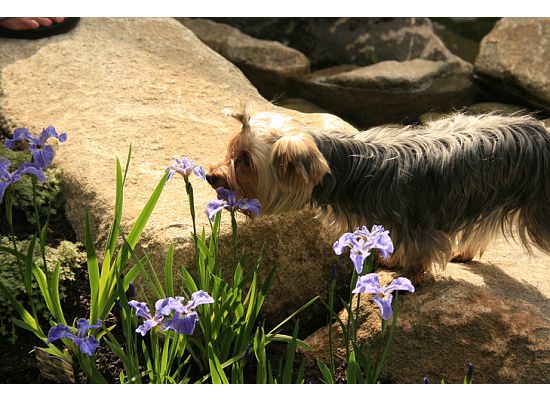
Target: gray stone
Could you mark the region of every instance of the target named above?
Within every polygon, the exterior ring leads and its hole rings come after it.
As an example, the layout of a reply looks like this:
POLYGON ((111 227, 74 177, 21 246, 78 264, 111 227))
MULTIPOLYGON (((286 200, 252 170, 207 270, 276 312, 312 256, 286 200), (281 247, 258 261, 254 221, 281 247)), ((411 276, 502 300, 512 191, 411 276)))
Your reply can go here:
MULTIPOLYGON (((363 128, 388 123, 413 123, 426 111, 446 112, 477 101, 477 93, 471 80, 472 66, 449 51, 434 32, 430 20, 425 18, 228 18, 219 20, 237 27, 244 32, 260 38, 278 40, 301 51, 308 56, 315 70, 312 74, 291 76, 278 87, 289 96, 304 98, 363 128)), ((261 93, 269 97, 276 93, 276 89, 265 90, 265 85, 257 85, 261 93)), ((250 77, 248 70, 237 62, 238 66, 250 77)), ((233 33, 239 39, 241 34, 233 33)), ((225 39, 209 39, 221 41, 225 39)))
MULTIPOLYGON (((244 102, 251 102, 260 110, 277 109, 317 128, 330 128, 353 131, 352 126, 329 114, 304 114, 276 107, 264 99, 237 68, 200 41, 192 32, 173 19, 130 18, 126 19, 82 18, 76 29, 67 34, 36 41, 0 39, 1 90, 0 113, 5 117, 7 128, 26 127, 35 134, 50 124, 68 135, 68 140, 60 145, 55 162, 64 169, 63 195, 67 215, 79 239, 83 239, 85 210, 89 211, 94 234, 99 246, 106 240, 115 202, 115 158, 125 160, 131 143, 132 158, 126 182, 122 225, 126 232, 136 219, 173 157, 186 155, 204 166, 220 160, 230 136, 240 129, 239 123, 221 112, 226 107, 240 108, 244 102)), ((262 268, 263 276, 273 267, 279 268, 265 308, 266 324, 273 325, 312 298, 327 291, 331 265, 339 262, 331 248, 334 237, 327 234, 312 217, 313 212, 304 212, 252 220, 240 218, 240 238, 250 253, 248 260, 254 263, 265 244, 262 268)), ((167 185, 144 231, 138 251, 148 251, 154 266, 162 271, 169 243, 175 243, 175 268, 192 265, 193 249, 190 233, 192 229, 183 180, 176 176, 167 185)), ((209 226, 204 210, 207 203, 217 196, 209 185, 192 178, 199 226, 209 226)), ((230 222, 225 215, 222 230, 222 248, 228 251, 230 240, 230 222)), ((301 317, 315 322, 324 311, 322 305, 318 304, 301 317)))
POLYGON ((517 115, 526 115, 530 112, 523 107, 522 107, 509 104, 493 102, 486 102, 474 104, 465 108, 464 112, 471 114, 479 114, 494 113, 504 115, 516 114, 517 115))
POLYGON ((520 100, 535 107, 550 111, 550 18, 504 18, 496 24, 494 28, 481 42, 480 51, 476 60, 474 72, 477 78, 494 90, 520 100))
MULTIPOLYGON (((547 277, 550 271, 550 256, 536 251, 531 258, 520 246, 500 238, 486 251, 481 259, 465 264, 449 263, 444 271, 439 271, 434 280, 417 287, 416 293, 402 295, 394 343, 382 375, 383 381, 394 383, 422 383, 423 377, 427 377, 435 384, 444 378, 446 383, 462 383, 468 361, 474 364, 474 383, 550 383, 550 283, 547 277)), ((374 343, 379 338, 381 322, 378 309, 371 301, 370 294, 361 296, 359 337, 374 343)), ((314 368, 314 358, 326 359, 328 352, 327 329, 323 328, 305 340, 316 349, 313 353, 305 353, 309 363, 314 368)), ((334 350, 339 361, 346 356, 341 333, 336 333, 333 340, 334 350)), ((383 271, 379 273, 382 285, 388 283, 398 275, 383 271)), ((347 314, 341 311, 340 315, 346 322, 347 314)), ((335 323, 332 332, 341 332, 335 323)))
POLYGON ((237 29, 225 24, 203 19, 175 18, 192 31, 199 39, 240 68, 247 77, 265 97, 272 98, 278 94, 287 91, 288 77, 299 77, 309 73, 310 67, 308 58, 297 50, 288 47, 278 42, 257 39, 242 33, 237 29))
POLYGON ((417 59, 405 61, 385 61, 373 65, 357 68, 346 66, 321 70, 311 74, 299 83, 298 96, 314 100, 322 106, 362 127, 377 125, 394 122, 407 123, 415 122, 426 111, 446 112, 475 101, 476 93, 471 77, 472 66, 456 57, 455 62, 436 61, 417 59))
POLYGON ((455 57, 434 33, 430 20, 426 18, 343 18, 330 17, 315 18, 219 18, 215 20, 235 26, 245 33, 261 39, 277 40, 306 54, 315 69, 324 68, 343 64, 368 65, 387 60, 403 61, 418 58, 440 61, 450 60, 455 57))
POLYGON ((289 97, 285 97, 275 102, 277 106, 286 108, 304 113, 329 113, 329 111, 307 100, 299 98, 289 97))

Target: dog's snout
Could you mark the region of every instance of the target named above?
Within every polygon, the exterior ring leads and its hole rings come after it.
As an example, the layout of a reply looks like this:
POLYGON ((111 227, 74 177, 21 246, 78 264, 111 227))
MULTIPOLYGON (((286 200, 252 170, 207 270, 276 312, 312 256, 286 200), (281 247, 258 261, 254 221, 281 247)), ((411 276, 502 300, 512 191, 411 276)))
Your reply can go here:
POLYGON ((212 186, 215 186, 219 179, 214 175, 208 174, 206 174, 206 179, 208 183, 212 186))

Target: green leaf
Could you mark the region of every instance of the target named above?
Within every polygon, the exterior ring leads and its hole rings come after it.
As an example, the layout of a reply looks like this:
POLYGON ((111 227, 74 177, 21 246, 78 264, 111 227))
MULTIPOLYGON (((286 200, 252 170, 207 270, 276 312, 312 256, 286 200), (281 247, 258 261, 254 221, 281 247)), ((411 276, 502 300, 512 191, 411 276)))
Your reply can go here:
POLYGON ((164 271, 165 279, 166 294, 170 297, 174 297, 173 276, 173 266, 174 248, 172 243, 170 245, 166 259, 164 271))
POLYGON ((60 262, 58 262, 55 267, 54 272, 51 278, 49 286, 51 299, 52 299, 52 303, 54 312, 52 312, 57 322, 67 325, 62 308, 60 300, 59 291, 60 269, 60 262))
POLYGON ((211 376, 213 384, 229 384, 229 381, 217 357, 214 352, 211 342, 208 345, 208 358, 211 376))
POLYGON ((292 339, 287 346, 286 360, 282 380, 282 384, 292 384, 292 374, 294 365, 294 361, 297 344, 297 338, 299 326, 299 322, 297 322, 294 327, 292 339))
POLYGON ((357 377, 359 374, 359 368, 356 362, 355 356, 355 352, 351 351, 349 355, 348 362, 348 368, 346 372, 347 383, 350 384, 354 384, 358 383, 357 381, 357 377))
POLYGON ((325 384, 334 384, 335 382, 329 368, 324 364, 321 360, 317 359, 317 363, 318 367, 322 374, 324 379, 325 384))
POLYGON ((50 295, 50 291, 46 275, 39 267, 33 264, 32 271, 38 283, 43 297, 46 303, 48 310, 54 315, 55 315, 54 311, 54 307, 52 299, 50 295))
MULTIPOLYGON (((145 206, 136 220, 132 228, 127 236, 126 240, 131 248, 133 249, 137 243, 141 234, 159 199, 165 185, 167 177, 169 172, 166 172, 161 179, 145 206)), ((117 261, 119 265, 125 265, 127 260, 128 259, 118 259, 117 261)))
POLYGON ((87 259, 88 272, 90 285, 90 320, 94 321, 98 319, 99 285, 99 267, 92 236, 88 212, 86 210, 85 235, 85 240, 87 259))
POLYGON ((25 261, 25 269, 23 278, 25 289, 27 294, 31 299, 32 293, 32 270, 34 263, 33 259, 35 243, 37 237, 33 236, 29 245, 25 261))
MULTIPOLYGON (((45 341, 46 337, 42 331, 38 322, 33 318, 31 314, 27 312, 20 302, 16 299, 4 285, 0 281, 0 289, 8 299, 14 308, 18 313, 23 320, 25 326, 22 327, 35 333, 41 340, 45 341)), ((19 326, 22 326, 17 323, 17 319, 13 321, 19 326)))

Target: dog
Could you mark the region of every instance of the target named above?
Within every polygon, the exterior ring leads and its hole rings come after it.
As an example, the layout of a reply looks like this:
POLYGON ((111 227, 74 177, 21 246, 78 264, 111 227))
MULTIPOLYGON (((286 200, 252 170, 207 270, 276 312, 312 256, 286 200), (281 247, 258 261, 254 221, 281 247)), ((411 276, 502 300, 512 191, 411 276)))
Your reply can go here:
POLYGON ((377 127, 353 134, 309 129, 286 115, 270 112, 253 113, 248 106, 241 112, 231 114, 242 123, 242 129, 230 139, 225 160, 208 167, 207 180, 213 188, 222 186, 234 191, 237 196, 259 199, 263 214, 276 214, 301 209, 310 205, 316 206, 323 221, 342 232, 361 226, 383 225, 389 231, 396 250, 385 263, 387 267, 400 267, 413 282, 419 283, 428 275, 433 264, 444 267, 449 260, 466 262, 483 253, 493 237, 501 231, 506 237, 518 238, 530 254, 533 246, 550 254, 550 134, 542 123, 529 116, 505 116, 492 114, 473 116, 457 113, 422 125, 402 127, 377 127))

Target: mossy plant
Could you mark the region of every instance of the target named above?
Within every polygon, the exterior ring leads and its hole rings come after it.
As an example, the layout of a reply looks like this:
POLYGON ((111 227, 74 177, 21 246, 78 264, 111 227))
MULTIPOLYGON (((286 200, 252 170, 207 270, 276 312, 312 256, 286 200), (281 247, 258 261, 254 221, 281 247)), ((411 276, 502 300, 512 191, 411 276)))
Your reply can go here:
MULTIPOLYGON (((63 300, 66 296, 65 289, 67 282, 75 280, 75 270, 81 266, 86 260, 86 253, 80 250, 82 244, 63 241, 56 247, 45 246, 48 270, 52 272, 56 265, 60 263, 60 298, 63 300)), ((25 297, 25 289, 21 277, 17 260, 13 255, 6 252, 0 252, 0 280, 11 291, 9 292, 22 302, 25 297)), ((7 297, 0 290, 0 336, 10 336, 10 340, 13 342, 17 339, 15 327, 10 320, 18 315, 7 297)), ((49 314, 43 299, 40 295, 32 299, 38 313, 42 314, 45 319, 48 320, 49 314)), ((34 248, 34 261, 37 266, 43 267, 43 259, 39 250, 39 245, 34 248)), ((17 247, 20 252, 26 254, 31 240, 21 240, 17 242, 17 247)), ((0 246, 10 248, 12 244, 9 238, 0 236, 0 246)), ((39 293, 38 283, 34 279, 31 287, 39 293)))

